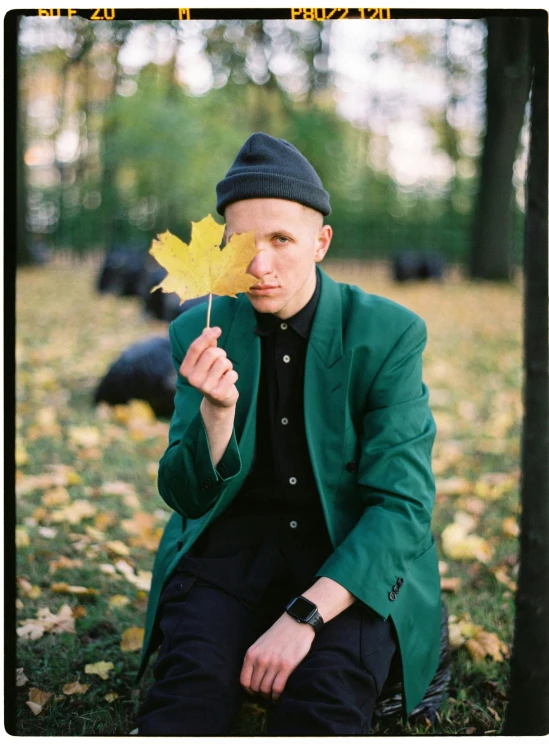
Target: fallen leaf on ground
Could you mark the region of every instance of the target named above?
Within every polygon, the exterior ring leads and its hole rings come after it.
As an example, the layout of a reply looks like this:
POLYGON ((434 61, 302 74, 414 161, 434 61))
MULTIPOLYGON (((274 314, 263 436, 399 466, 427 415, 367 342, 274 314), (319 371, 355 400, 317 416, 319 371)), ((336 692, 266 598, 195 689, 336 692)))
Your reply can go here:
POLYGON ((99 595, 99 591, 91 587, 86 587, 75 585, 69 585, 65 582, 56 582, 51 585, 50 589, 55 593, 94 596, 99 595))
POLYGON ((520 529, 518 524, 516 520, 513 516, 509 516, 503 520, 502 525, 502 533, 508 537, 518 537, 520 533, 520 529))
POLYGON ((113 702, 114 700, 118 698, 118 694, 115 692, 109 692, 111 693, 107 693, 104 697, 105 701, 109 702, 113 702))
POLYGON ((131 400, 126 404, 121 404, 113 406, 113 415, 118 422, 127 425, 137 422, 153 423, 156 422, 156 417, 153 409, 150 404, 142 400, 131 400))
POLYGON ((118 609, 123 607, 131 603, 131 600, 126 596, 120 594, 116 594, 109 598, 109 607, 118 609))
POLYGON ((496 500, 500 498, 515 487, 517 482, 515 476, 508 473, 500 472, 495 472, 491 473, 484 473, 478 479, 475 485, 475 494, 481 498, 489 500, 496 500))
POLYGON ((40 714, 49 701, 53 694, 52 692, 45 692, 38 689, 39 688, 32 687, 29 691, 29 698, 26 702, 26 704, 31 710, 34 715, 40 714))
POLYGON ((70 495, 66 487, 58 486, 45 492, 42 497, 41 501, 43 505, 48 507, 66 504, 70 502, 70 495))
POLYGON ((22 577, 17 577, 17 581, 19 593, 23 596, 29 598, 34 599, 38 598, 41 594, 41 589, 37 585, 33 585, 26 579, 22 577))
POLYGON ((30 539, 27 531, 24 527, 20 526, 16 526, 16 534, 15 536, 16 548, 22 548, 30 546, 30 539))
POLYGON ((81 520, 95 515, 97 511, 97 507, 84 499, 78 499, 62 508, 63 509, 53 511, 50 516, 52 522, 67 522, 74 525, 79 524, 81 520))
POLYGON ((473 485, 463 477, 454 476, 446 479, 442 479, 438 478, 436 481, 436 491, 437 495, 441 494, 448 495, 461 495, 472 492, 473 485))
POLYGON ((75 623, 72 611, 69 605, 63 605, 56 616, 47 608, 41 608, 37 610, 37 619, 29 619, 21 621, 22 627, 17 629, 17 635, 26 640, 36 640, 42 636, 44 632, 57 633, 66 632, 75 633, 75 623))
POLYGON ((85 673, 90 674, 95 674, 99 676, 105 680, 109 678, 109 671, 114 668, 114 664, 111 662, 102 661, 91 664, 86 664, 85 669, 85 673))
POLYGON ((76 619, 87 616, 87 612, 86 608, 81 605, 76 605, 73 610, 73 617, 76 619))
POLYGON ((38 528, 38 534, 43 537, 47 539, 54 539, 57 535, 57 531, 55 528, 51 528, 46 526, 42 526, 38 528))
POLYGON ((15 450, 15 461, 16 467, 22 467, 29 463, 29 456, 23 444, 17 440, 15 450))
POLYGON ((68 433, 69 442, 77 446, 84 447, 89 447, 98 446, 101 442, 101 435, 98 428, 91 426, 85 427, 69 426, 68 433))
POLYGON ((480 626, 472 622, 469 613, 466 613, 459 618, 450 614, 448 625, 450 645, 455 648, 465 645, 471 657, 476 661, 481 660, 488 655, 492 657, 495 661, 500 662, 504 661, 504 654, 508 655, 508 647, 499 638, 496 633, 489 632, 480 626))
POLYGON ((461 579, 458 577, 441 577, 441 591, 456 592, 460 589, 461 583, 461 579))
POLYGON ((118 555, 129 556, 130 552, 129 548, 122 541, 118 540, 105 542, 103 547, 105 547, 114 554, 118 555))
POLYGON ((475 526, 476 522, 472 516, 464 512, 456 512, 453 523, 445 527, 441 534, 442 549, 447 556, 455 560, 470 560, 475 559, 483 563, 487 563, 493 557, 493 549, 485 539, 475 534, 469 534, 469 531, 475 526))
POLYGON ((82 559, 77 558, 75 559, 71 559, 65 556, 61 555, 59 558, 49 563, 49 570, 52 575, 57 569, 63 568, 72 569, 75 568, 80 568, 84 565, 82 559))
POLYGON ((80 682, 76 681, 71 683, 65 684, 62 690, 65 695, 79 694, 83 694, 89 689, 89 685, 78 683, 80 682))
POLYGON ((120 644, 120 648, 123 652, 127 652, 139 650, 142 648, 144 637, 144 628, 133 626, 123 632, 120 644))
POLYGON ((16 671, 16 685, 17 687, 24 686, 28 681, 28 679, 24 673, 24 668, 17 668, 16 671))
POLYGON ((477 661, 482 659, 489 654, 495 661, 500 662, 504 660, 502 653, 507 653, 507 646, 503 643, 495 633, 491 633, 481 629, 476 634, 473 638, 468 639, 465 644, 472 658, 477 661))
POLYGON ((498 581, 508 587, 511 591, 516 592, 517 590, 517 585, 515 581, 509 576, 504 568, 501 567, 493 569, 494 576, 498 581))

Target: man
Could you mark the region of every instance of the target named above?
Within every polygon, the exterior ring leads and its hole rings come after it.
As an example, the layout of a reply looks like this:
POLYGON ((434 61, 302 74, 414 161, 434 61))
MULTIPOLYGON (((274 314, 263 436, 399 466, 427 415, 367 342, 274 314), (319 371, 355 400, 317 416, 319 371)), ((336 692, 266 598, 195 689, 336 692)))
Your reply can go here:
POLYGON ((141 672, 155 646, 162 643, 154 668, 155 679, 138 718, 140 735, 227 735, 246 693, 271 702, 268 735, 359 735, 369 732, 372 714, 396 652, 401 655, 406 713, 421 700, 438 664, 440 629, 440 585, 436 549, 430 529, 435 487, 430 462, 435 427, 422 378, 421 354, 426 342, 425 324, 417 315, 395 303, 331 279, 317 267, 329 248, 333 229, 322 220, 330 212, 329 198, 312 166, 291 144, 257 132, 246 141, 217 190, 217 210, 225 218, 227 235, 254 231, 257 252, 247 271, 258 280, 247 293, 213 300, 211 328, 204 329, 205 307, 195 307, 169 325, 173 359, 179 373, 168 447, 159 465, 159 492, 175 513, 166 528, 155 562, 141 672))

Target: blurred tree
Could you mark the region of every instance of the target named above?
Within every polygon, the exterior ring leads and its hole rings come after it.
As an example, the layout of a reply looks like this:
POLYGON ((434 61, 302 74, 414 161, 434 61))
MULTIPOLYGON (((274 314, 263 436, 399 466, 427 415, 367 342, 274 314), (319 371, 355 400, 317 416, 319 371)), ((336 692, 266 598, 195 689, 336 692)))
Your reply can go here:
POLYGON ((530 132, 530 146, 527 181, 527 203, 524 258, 525 288, 524 321, 524 408, 521 473, 520 564, 516 597, 515 629, 511 662, 511 686, 503 733, 507 735, 547 735, 549 731, 549 570, 549 386, 547 332, 548 322, 548 261, 547 254, 548 224, 548 82, 547 65, 548 47, 546 19, 532 18, 528 20, 533 71, 530 132))
POLYGON ((490 16, 487 20, 486 123, 479 190, 477 198, 472 238, 472 248, 470 258, 470 277, 492 280, 509 280, 511 263, 511 205, 513 168, 529 90, 531 70, 528 53, 528 19, 524 17, 500 17, 490 16))
MULTIPOLYGON (((16 243, 16 266, 32 264, 32 256, 29 244, 29 235, 26 223, 27 201, 27 172, 24 160, 26 145, 25 109, 23 95, 18 95, 17 100, 16 158, 16 202, 17 220, 16 243)), ((18 81, 20 87, 22 78, 21 51, 18 47, 16 65, 18 81)), ((17 34, 19 34, 21 16, 17 16, 16 24, 17 34)))

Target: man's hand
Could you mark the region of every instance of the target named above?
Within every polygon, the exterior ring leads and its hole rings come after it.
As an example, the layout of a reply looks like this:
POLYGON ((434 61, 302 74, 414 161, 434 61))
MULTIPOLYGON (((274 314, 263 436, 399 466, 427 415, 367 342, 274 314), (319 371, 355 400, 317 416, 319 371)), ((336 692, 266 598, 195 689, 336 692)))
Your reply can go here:
POLYGON ((259 692, 266 698, 272 696, 273 702, 277 700, 284 689, 289 676, 308 653, 314 639, 315 631, 309 624, 298 622, 285 613, 249 648, 245 656, 240 678, 240 682, 248 694, 259 692))
POLYGON ((230 408, 235 406, 239 395, 238 391, 235 385, 238 375, 227 356, 225 350, 217 347, 217 340, 222 330, 218 327, 204 329, 201 335, 193 341, 189 347, 180 367, 179 372, 188 380, 189 384, 198 389, 210 405, 219 408, 230 408))

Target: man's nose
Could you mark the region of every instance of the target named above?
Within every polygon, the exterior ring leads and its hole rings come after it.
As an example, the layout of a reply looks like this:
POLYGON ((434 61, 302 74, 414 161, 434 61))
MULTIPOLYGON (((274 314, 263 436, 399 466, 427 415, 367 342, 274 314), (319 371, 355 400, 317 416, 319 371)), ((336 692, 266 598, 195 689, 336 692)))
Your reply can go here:
POLYGON ((254 257, 250 263, 247 272, 259 279, 271 272, 271 263, 268 250, 264 249, 258 249, 258 253, 254 257))

